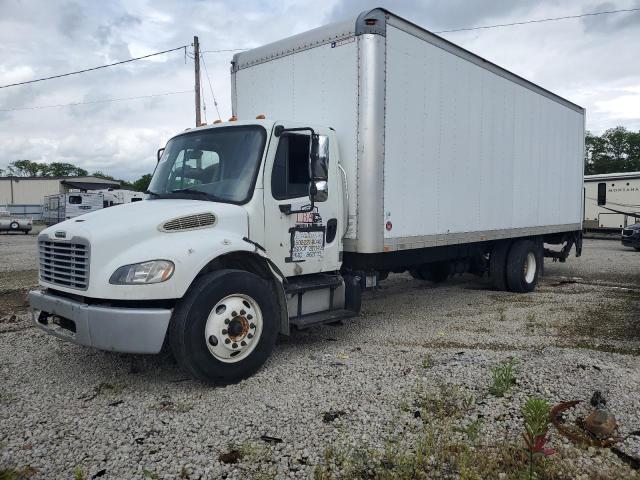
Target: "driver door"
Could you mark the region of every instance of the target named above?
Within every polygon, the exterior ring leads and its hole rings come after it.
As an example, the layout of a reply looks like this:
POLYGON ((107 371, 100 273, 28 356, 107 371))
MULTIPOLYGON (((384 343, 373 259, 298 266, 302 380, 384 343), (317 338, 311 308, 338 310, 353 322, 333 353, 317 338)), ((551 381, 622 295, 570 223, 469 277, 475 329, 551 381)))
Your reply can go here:
MULTIPOLYGON (((342 216, 339 212, 342 197, 341 186, 338 177, 336 146, 329 144, 328 176, 328 195, 325 201, 315 203, 312 211, 301 213, 286 213, 287 207, 293 211, 304 210, 310 206, 309 189, 310 180, 309 159, 311 136, 309 131, 286 132, 286 130, 278 137, 273 135, 269 147, 264 179, 265 248, 270 258, 287 277, 333 271, 340 269, 339 253, 341 246, 342 216)), ((314 129, 316 133, 330 138, 328 129, 314 129)), ((284 128, 294 128, 299 126, 283 124, 284 128)))

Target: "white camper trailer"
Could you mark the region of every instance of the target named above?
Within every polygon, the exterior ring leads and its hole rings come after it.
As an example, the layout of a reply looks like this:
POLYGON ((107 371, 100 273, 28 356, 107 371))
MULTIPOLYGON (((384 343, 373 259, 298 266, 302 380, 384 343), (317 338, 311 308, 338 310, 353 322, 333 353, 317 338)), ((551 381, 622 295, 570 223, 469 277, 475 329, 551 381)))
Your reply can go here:
POLYGON ((234 120, 180 132, 161 150, 147 200, 89 214, 81 224, 70 220, 40 234, 40 287, 29 294, 35 324, 47 332, 76 343, 113 351, 157 354, 167 340, 180 366, 193 377, 212 383, 233 383, 258 371, 272 350, 278 335, 359 314, 362 290, 374 287, 390 273, 408 271, 418 280, 443 281, 451 274, 467 272, 488 277, 496 289, 527 293, 535 289, 546 256, 565 261, 574 245, 581 252, 584 139, 584 109, 385 10, 377 8, 345 22, 330 25, 235 55, 232 70, 234 120))
POLYGON ((101 193, 89 192, 72 192, 68 193, 46 196, 43 203, 43 218, 46 224, 53 225, 66 220, 74 218, 81 215, 99 210, 103 208, 103 196, 101 193))
POLYGON ((103 194, 103 204, 104 208, 113 206, 145 200, 146 194, 136 191, 120 189, 107 189, 105 190, 101 190, 95 191, 103 194))
POLYGON ((630 172, 626 173, 618 173, 594 175, 585 175, 584 180, 584 229, 589 230, 612 230, 619 231, 623 228, 640 222, 640 172, 630 172))

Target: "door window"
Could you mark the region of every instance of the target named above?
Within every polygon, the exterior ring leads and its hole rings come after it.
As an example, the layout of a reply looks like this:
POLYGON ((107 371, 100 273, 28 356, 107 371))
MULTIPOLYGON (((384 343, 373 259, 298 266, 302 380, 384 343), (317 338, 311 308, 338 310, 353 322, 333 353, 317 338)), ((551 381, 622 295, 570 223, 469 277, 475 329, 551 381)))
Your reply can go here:
POLYGON ((275 156, 272 174, 272 181, 271 185, 273 198, 279 200, 309 196, 309 159, 310 139, 310 135, 294 134, 286 134, 281 136, 275 156))

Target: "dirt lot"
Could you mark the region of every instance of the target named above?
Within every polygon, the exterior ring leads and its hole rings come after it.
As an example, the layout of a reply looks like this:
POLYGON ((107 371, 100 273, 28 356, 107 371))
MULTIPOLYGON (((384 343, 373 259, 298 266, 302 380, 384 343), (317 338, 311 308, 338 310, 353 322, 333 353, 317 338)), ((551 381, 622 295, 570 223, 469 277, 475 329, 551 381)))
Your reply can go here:
POLYGON ((570 258, 566 264, 546 262, 544 278, 535 294, 518 295, 490 290, 486 280, 464 275, 438 287, 395 274, 376 292, 366 293, 362 315, 341 325, 319 327, 281 339, 267 365, 253 378, 226 388, 210 388, 187 379, 169 356, 138 356, 107 353, 63 343, 31 326, 24 294, 36 283, 35 236, 1 235, 0 244, 0 477, 20 478, 526 478, 529 463, 523 453, 521 406, 533 395, 552 404, 576 399, 582 402, 566 415, 563 429, 577 444, 551 426, 549 444, 556 452, 535 462, 538 478, 639 478, 640 444, 640 254, 613 241, 587 239, 582 259, 570 258), (613 448, 583 444, 591 440, 576 425, 576 418, 590 413, 589 399, 598 389, 619 423, 613 448), (492 369, 513 365, 513 378, 502 392, 496 391, 492 369))

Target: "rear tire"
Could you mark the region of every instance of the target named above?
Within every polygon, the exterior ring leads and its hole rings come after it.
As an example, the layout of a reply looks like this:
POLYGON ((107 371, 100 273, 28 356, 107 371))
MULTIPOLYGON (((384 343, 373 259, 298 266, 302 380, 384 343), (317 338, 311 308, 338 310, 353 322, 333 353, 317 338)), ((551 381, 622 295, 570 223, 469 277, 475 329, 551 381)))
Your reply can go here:
POLYGON ((197 279, 175 309, 169 327, 169 345, 180 367, 193 377, 206 383, 221 385, 235 383, 252 375, 262 367, 274 347, 278 332, 279 318, 269 283, 253 273, 239 270, 221 270, 201 276, 197 279))
POLYGON ((508 253, 506 271, 507 286, 510 291, 520 293, 526 293, 534 290, 543 267, 543 257, 541 244, 532 240, 517 240, 512 246, 508 253))
POLYGON ((11 222, 10 225, 10 229, 16 231, 14 230, 18 230, 19 226, 20 225, 16 222, 11 222))
POLYGON ((489 261, 489 276, 492 284, 495 289, 503 291, 507 290, 507 260, 509 252, 512 243, 508 241, 503 241, 495 244, 490 254, 489 261))

